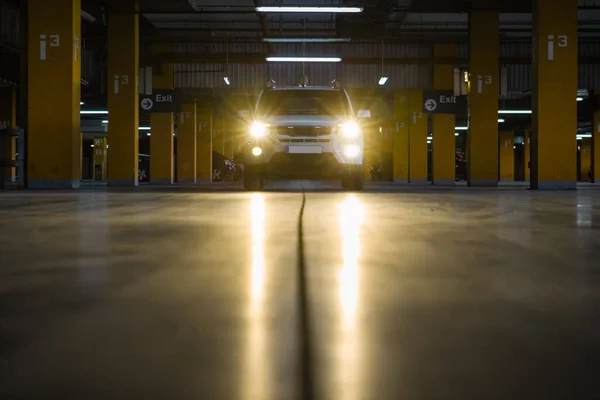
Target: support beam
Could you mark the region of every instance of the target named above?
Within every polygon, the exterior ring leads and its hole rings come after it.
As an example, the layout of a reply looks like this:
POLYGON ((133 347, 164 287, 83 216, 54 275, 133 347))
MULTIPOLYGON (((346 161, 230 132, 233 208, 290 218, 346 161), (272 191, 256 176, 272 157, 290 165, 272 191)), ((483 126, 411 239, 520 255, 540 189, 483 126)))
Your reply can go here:
POLYGON ((197 137, 197 155, 196 166, 197 182, 202 183, 210 183, 212 180, 212 130, 213 124, 212 109, 202 108, 197 106, 197 120, 198 124, 197 137))
POLYGON ((196 103, 190 103, 182 105, 182 111, 178 116, 177 158, 177 183, 196 183, 196 163, 197 145, 196 141, 197 131, 196 103))
POLYGON ((427 134, 428 124, 427 117, 422 113, 423 95, 423 89, 410 89, 409 110, 408 114, 409 138, 409 183, 428 183, 428 153, 427 134))
MULTIPOLYGON (((16 96, 16 88, 0 88, 0 129, 14 129, 16 126, 16 105, 17 101, 16 96)), ((16 149, 16 137, 9 137, 8 136, 0 138, 3 142, 0 147, 2 148, 2 154, 0 154, 0 162, 8 162, 15 161, 16 149)), ((15 182, 16 178, 16 168, 5 168, 0 172, 1 176, 0 178, 10 182, 15 182)))
POLYGON ((395 126, 392 128, 394 133, 393 138, 393 178, 394 182, 408 182, 409 176, 409 118, 410 90, 405 89, 394 91, 394 112, 395 126))
POLYGON ((139 70, 139 19, 136 7, 133 13, 117 13, 109 15, 108 28, 108 74, 109 78, 108 93, 108 107, 110 122, 108 126, 108 143, 110 147, 107 160, 108 168, 107 174, 109 186, 137 186, 139 182, 138 172, 139 136, 138 131, 139 107, 137 87, 139 70))
POLYGON ((499 163, 500 165, 499 180, 504 181, 514 181, 515 177, 514 173, 515 169, 514 154, 515 154, 514 143, 514 131, 504 131, 499 133, 499 163))
POLYGON ((596 111, 594 114, 593 127, 593 144, 592 151, 593 159, 592 163, 593 169, 593 182, 598 183, 600 182, 600 111, 596 111))
POLYGON ((570 0, 533 0, 534 47, 532 74, 532 125, 532 154, 531 189, 576 189, 576 141, 574 137, 577 127, 577 106, 574 97, 577 90, 577 20, 577 2, 570 0))
POLYGON ((469 16, 470 43, 469 50, 469 69, 470 77, 468 98, 469 102, 469 126, 467 152, 468 172, 468 186, 497 186, 499 174, 498 167, 498 121, 499 71, 499 13, 495 11, 472 11, 469 16))
POLYGON ((590 182, 592 181, 589 173, 592 166, 592 138, 583 138, 580 142, 579 146, 580 156, 580 182, 590 182))
POLYGON ((80 144, 79 135, 80 117, 79 113, 81 61, 81 0, 56 0, 51 2, 45 1, 29 1, 28 30, 28 133, 27 149, 28 153, 28 188, 39 189, 79 188, 80 183, 80 144))
MULTIPOLYGON (((150 120, 151 133, 150 142, 150 184, 164 184, 169 185, 174 183, 174 117, 173 113, 150 113, 150 120)), ((174 77, 174 67, 172 63, 162 64, 159 73, 152 76, 153 89, 173 89, 174 77)), ((154 47, 154 52, 163 50, 158 46, 154 47)))
MULTIPOLYGON (((455 182, 455 159, 456 155, 455 134, 455 116, 452 114, 435 114, 432 116, 433 124, 432 184, 437 185, 453 185, 455 182)), ((453 90, 454 86, 454 64, 435 64, 433 69, 433 86, 434 90, 453 90)), ((444 57, 449 59, 456 55, 456 45, 434 45, 434 57, 444 57)))

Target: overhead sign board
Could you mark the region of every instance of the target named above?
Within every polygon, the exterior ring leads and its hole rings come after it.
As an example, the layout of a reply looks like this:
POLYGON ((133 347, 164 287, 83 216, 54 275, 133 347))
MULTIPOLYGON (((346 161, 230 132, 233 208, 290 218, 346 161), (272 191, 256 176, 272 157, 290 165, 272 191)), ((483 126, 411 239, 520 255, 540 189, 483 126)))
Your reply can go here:
POLYGON ((453 90, 443 91, 437 90, 439 91, 423 91, 423 113, 446 114, 460 114, 466 112, 466 96, 455 96, 453 90))
POLYGON ((155 89, 157 90, 153 90, 152 95, 140 95, 140 112, 157 113, 181 112, 181 106, 178 93, 173 90, 155 89))

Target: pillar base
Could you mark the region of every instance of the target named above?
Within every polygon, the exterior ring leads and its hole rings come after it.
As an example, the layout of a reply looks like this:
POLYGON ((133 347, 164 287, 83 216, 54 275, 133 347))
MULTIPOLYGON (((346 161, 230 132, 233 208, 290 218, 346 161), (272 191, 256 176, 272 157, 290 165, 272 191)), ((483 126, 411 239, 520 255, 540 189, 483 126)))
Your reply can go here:
POLYGON ((538 190, 573 190, 577 189, 577 181, 538 181, 538 190))
POLYGON ((401 183, 403 184, 408 183, 408 180, 403 178, 396 178, 392 181, 395 183, 401 183))
POLYGON ((430 182, 425 178, 411 178, 410 180, 409 178, 409 183, 414 184, 427 184, 430 182))
POLYGON ((28 180, 28 188, 33 189, 78 189, 81 183, 80 180, 28 180))
POLYGON ((171 178, 157 178, 153 179, 151 178, 149 182, 152 185, 172 185, 174 182, 175 181, 171 178))
MULTIPOLYGON (((498 186, 498 181, 496 180, 472 180, 468 182, 468 186, 487 187, 494 187, 498 186)), ((505 180, 502 182, 514 182, 511 180, 505 180)))
POLYGON ((432 184, 435 186, 453 186, 455 185, 455 181, 450 179, 443 179, 439 180, 434 180, 432 184))
POLYGON ((133 180, 127 179, 108 179, 107 184, 109 186, 128 186, 132 187, 139 186, 139 182, 138 179, 133 180))
POLYGON ((212 183, 212 179, 208 178, 197 178, 196 181, 197 184, 208 184, 212 183))
POLYGON ((196 183, 197 180, 193 178, 185 178, 181 179, 178 179, 177 183, 182 184, 192 184, 196 183))

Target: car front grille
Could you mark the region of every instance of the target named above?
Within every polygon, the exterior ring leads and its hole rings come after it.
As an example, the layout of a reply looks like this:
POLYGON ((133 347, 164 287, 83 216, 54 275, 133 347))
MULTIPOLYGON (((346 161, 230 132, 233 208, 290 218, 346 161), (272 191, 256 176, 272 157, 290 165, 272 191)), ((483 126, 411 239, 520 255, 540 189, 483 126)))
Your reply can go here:
POLYGON ((281 138, 278 140, 282 143, 326 143, 330 142, 330 139, 322 138, 324 139, 318 138, 307 138, 309 139, 304 138, 298 139, 281 138))
POLYGON ((319 128, 313 127, 298 127, 278 126, 274 128, 278 135, 284 135, 294 137, 314 137, 321 136, 330 135, 331 132, 329 127, 323 127, 319 128))

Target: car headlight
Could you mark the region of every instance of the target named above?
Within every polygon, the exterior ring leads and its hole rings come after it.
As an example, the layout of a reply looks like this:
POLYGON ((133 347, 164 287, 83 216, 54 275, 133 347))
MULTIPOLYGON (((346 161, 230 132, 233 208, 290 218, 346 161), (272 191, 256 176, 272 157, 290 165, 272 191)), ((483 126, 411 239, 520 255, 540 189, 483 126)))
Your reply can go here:
POLYGON ((360 132, 360 128, 357 123, 353 122, 354 121, 350 121, 340 125, 340 131, 343 136, 347 138, 355 138, 359 136, 360 132))
POLYGON ((351 144, 353 145, 348 145, 344 147, 344 152, 347 157, 355 157, 360 154, 361 149, 360 146, 351 144))
POLYGON ((250 128, 250 132, 253 137, 263 137, 267 135, 268 133, 268 129, 269 125, 267 124, 262 123, 258 122, 254 122, 252 126, 250 128))

